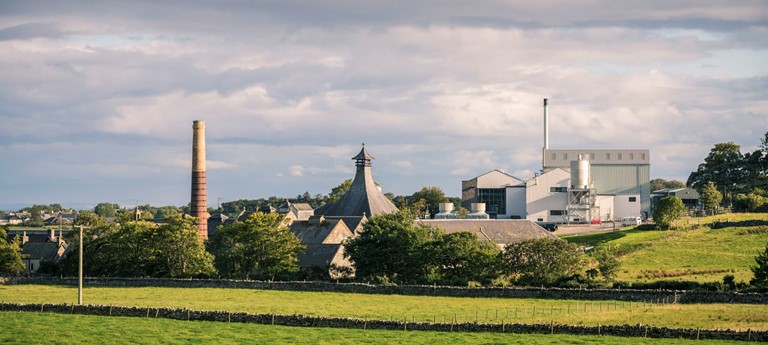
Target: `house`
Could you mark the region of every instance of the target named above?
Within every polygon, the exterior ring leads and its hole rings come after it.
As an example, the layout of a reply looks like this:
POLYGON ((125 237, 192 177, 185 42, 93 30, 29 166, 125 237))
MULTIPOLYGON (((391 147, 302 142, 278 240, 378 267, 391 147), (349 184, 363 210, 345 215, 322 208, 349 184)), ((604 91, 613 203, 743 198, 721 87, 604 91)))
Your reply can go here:
POLYGON ((22 242, 21 246, 22 252, 22 260, 25 265, 27 273, 34 273, 39 269, 42 262, 47 261, 55 262, 60 260, 64 255, 69 246, 64 239, 61 230, 57 235, 54 230, 50 230, 48 235, 28 235, 25 231, 22 236, 22 242))
POLYGON ((331 275, 331 278, 338 278, 332 274, 339 268, 347 268, 351 269, 352 265, 348 259, 344 258, 344 250, 343 243, 345 240, 354 236, 353 232, 349 229, 343 219, 339 218, 331 219, 327 219, 323 216, 313 216, 305 221, 295 221, 290 226, 290 230, 300 241, 307 249, 298 255, 300 269, 307 271, 326 272, 331 275))
POLYGON ((653 191, 651 194, 652 205, 654 205, 661 199, 668 196, 675 196, 681 199, 686 208, 693 209, 698 209, 700 205, 700 197, 699 193, 695 189, 689 188, 666 188, 661 190, 653 191))

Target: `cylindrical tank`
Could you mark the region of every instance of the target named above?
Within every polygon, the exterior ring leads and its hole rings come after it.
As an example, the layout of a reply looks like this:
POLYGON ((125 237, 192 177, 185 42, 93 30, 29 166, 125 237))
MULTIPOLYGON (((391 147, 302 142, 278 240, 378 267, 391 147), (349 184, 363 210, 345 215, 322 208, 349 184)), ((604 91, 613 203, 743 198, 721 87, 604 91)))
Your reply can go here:
POLYGON ((571 176, 571 189, 588 189, 590 182, 590 165, 589 161, 580 156, 578 160, 570 162, 571 176))
POLYGON ((454 209, 454 204, 452 203, 440 203, 439 206, 439 213, 449 213, 453 211, 454 209))
POLYGON ((486 209, 486 204, 484 203, 471 203, 471 212, 474 213, 485 213, 486 209))

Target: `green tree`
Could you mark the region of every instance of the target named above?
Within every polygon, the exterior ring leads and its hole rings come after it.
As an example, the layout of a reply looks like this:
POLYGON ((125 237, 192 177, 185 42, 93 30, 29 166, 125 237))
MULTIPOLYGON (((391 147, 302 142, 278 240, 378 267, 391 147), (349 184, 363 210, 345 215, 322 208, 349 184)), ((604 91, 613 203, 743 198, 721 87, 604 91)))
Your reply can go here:
POLYGON ((283 222, 283 216, 276 213, 263 214, 259 211, 248 216, 244 221, 220 227, 207 243, 208 250, 214 257, 214 265, 222 277, 248 279, 262 278, 273 279, 278 275, 292 273, 298 271, 298 255, 304 248, 296 236, 292 234, 283 222))
POLYGON ((439 204, 449 202, 449 200, 444 193, 440 188, 435 186, 429 187, 424 187, 419 191, 415 192, 410 198, 412 203, 416 203, 423 199, 426 207, 426 210, 432 217, 439 212, 439 204))
POLYGON ((197 218, 183 218, 178 214, 165 219, 164 223, 157 227, 155 234, 156 241, 154 245, 155 249, 153 276, 180 278, 196 276, 206 276, 214 274, 215 270, 213 266, 213 256, 205 251, 205 247, 198 237, 197 218))
POLYGON ((675 196, 668 196, 659 200, 654 209, 653 214, 653 221, 662 229, 669 229, 673 221, 680 218, 685 211, 685 207, 681 199, 675 196))
POLYGON ((437 277, 441 282, 447 282, 454 285, 465 285, 470 282, 477 282, 483 284, 489 284, 500 276, 499 267, 499 259, 500 251, 497 245, 490 241, 480 241, 474 234, 467 232, 459 232, 441 236, 431 247, 433 253, 430 257, 432 264, 436 269, 437 277))
POLYGON ((428 243, 439 239, 439 232, 435 229, 424 225, 414 226, 415 217, 409 212, 404 210, 391 214, 384 214, 371 217, 363 226, 360 235, 345 242, 345 256, 351 260, 355 268, 357 278, 363 280, 374 280, 402 283, 407 283, 423 281, 434 271, 433 261, 428 258, 432 251, 426 250, 428 243))
POLYGON ((93 228, 102 226, 106 224, 106 222, 104 218, 91 211, 87 210, 83 210, 79 212, 77 217, 72 224, 75 226, 81 226, 93 228))
POLYGON ((507 245, 504 250, 503 255, 504 270, 515 284, 534 286, 543 285, 553 285, 560 281, 578 276, 585 267, 585 255, 576 245, 562 240, 555 240, 548 238, 538 238, 507 245))
POLYGON ((182 214, 181 213, 178 207, 172 206, 163 206, 158 208, 154 215, 155 218, 159 218, 162 219, 169 218, 178 215, 182 214))
POLYGON ((618 272, 621 264, 615 254, 607 250, 599 250, 594 256, 594 258, 597 262, 597 268, 601 275, 608 281, 613 280, 618 272))
POLYGON ((105 218, 110 217, 115 217, 119 208, 118 204, 109 203, 103 202, 105 203, 100 203, 95 206, 93 212, 98 215, 105 218))
POLYGON ((706 210, 712 212, 713 215, 719 206, 724 196, 720 193, 712 182, 710 182, 701 187, 700 194, 700 201, 706 210))
POLYGON ((676 180, 672 180, 668 181, 662 178, 657 178, 650 181, 650 190, 655 191, 667 188, 682 188, 686 187, 685 183, 676 180))
POLYGON ((333 188, 327 198, 326 202, 330 203, 334 203, 338 201, 351 187, 353 180, 351 179, 345 179, 341 184, 333 188))
POLYGON ((710 182, 714 183, 717 188, 722 194, 725 200, 731 201, 731 194, 743 181, 743 157, 740 151, 740 146, 732 142, 719 143, 714 146, 702 164, 699 165, 696 171, 691 173, 686 184, 693 188, 701 189, 710 182))
POLYGON ((756 266, 752 266, 751 269, 754 275, 750 282, 751 285, 762 287, 768 287, 768 244, 766 244, 766 248, 763 252, 758 254, 755 258, 756 266))
POLYGON ((20 244, 20 241, 18 237, 11 241, 7 241, 7 233, 4 228, 0 227, 0 274, 18 275, 24 272, 25 268, 22 259, 20 244))
POLYGON ((765 204, 766 204, 766 198, 761 195, 757 193, 750 193, 748 194, 736 194, 734 198, 734 207, 739 210, 750 212, 753 212, 757 210, 765 204))

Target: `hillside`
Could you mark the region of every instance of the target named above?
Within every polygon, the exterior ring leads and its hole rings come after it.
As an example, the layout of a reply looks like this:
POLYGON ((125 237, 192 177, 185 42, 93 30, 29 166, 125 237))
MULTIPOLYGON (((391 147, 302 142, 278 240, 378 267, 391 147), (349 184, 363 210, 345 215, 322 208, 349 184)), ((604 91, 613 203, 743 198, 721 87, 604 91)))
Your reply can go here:
POLYGON ((662 280, 685 280, 702 282, 721 281, 724 275, 734 275, 736 280, 748 282, 752 275, 749 267, 755 264, 754 257, 763 250, 768 242, 768 226, 732 226, 716 229, 711 228, 712 223, 719 221, 768 220, 768 214, 730 214, 713 217, 680 220, 677 224, 691 230, 651 231, 629 229, 608 233, 563 237, 568 241, 580 244, 592 245, 598 248, 609 248, 619 253, 622 265, 616 280, 635 282, 644 282, 662 280))

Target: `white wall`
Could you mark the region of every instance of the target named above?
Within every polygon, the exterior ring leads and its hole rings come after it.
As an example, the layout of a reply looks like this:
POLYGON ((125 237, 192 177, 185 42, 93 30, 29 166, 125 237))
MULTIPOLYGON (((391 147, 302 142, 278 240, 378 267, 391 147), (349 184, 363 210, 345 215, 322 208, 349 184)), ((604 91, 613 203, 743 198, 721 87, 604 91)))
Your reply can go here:
POLYGON ((602 221, 608 221, 613 219, 613 215, 615 211, 614 200, 614 195, 596 195, 596 205, 599 209, 600 214, 599 217, 602 221))
POLYGON ((506 187, 506 213, 503 217, 499 214, 499 218, 508 218, 513 215, 522 217, 520 219, 526 219, 526 188, 518 187, 506 187))
POLYGON ((570 173, 562 169, 557 168, 549 171, 539 176, 533 178, 527 181, 526 201, 527 207, 527 219, 534 221, 541 220, 551 222, 564 222, 567 216, 550 216, 550 210, 567 210, 567 192, 550 192, 550 187, 568 187, 570 179, 570 173))
POLYGON ((639 194, 632 194, 628 195, 616 195, 614 198, 614 206, 615 208, 614 219, 620 219, 626 217, 634 217, 641 216, 641 200, 639 194), (636 201, 632 202, 629 201, 630 197, 634 197, 636 201))
POLYGON ((477 177, 477 188, 502 188, 505 186, 517 185, 521 185, 524 183, 522 181, 512 176, 502 172, 498 170, 494 170, 482 175, 477 177))

